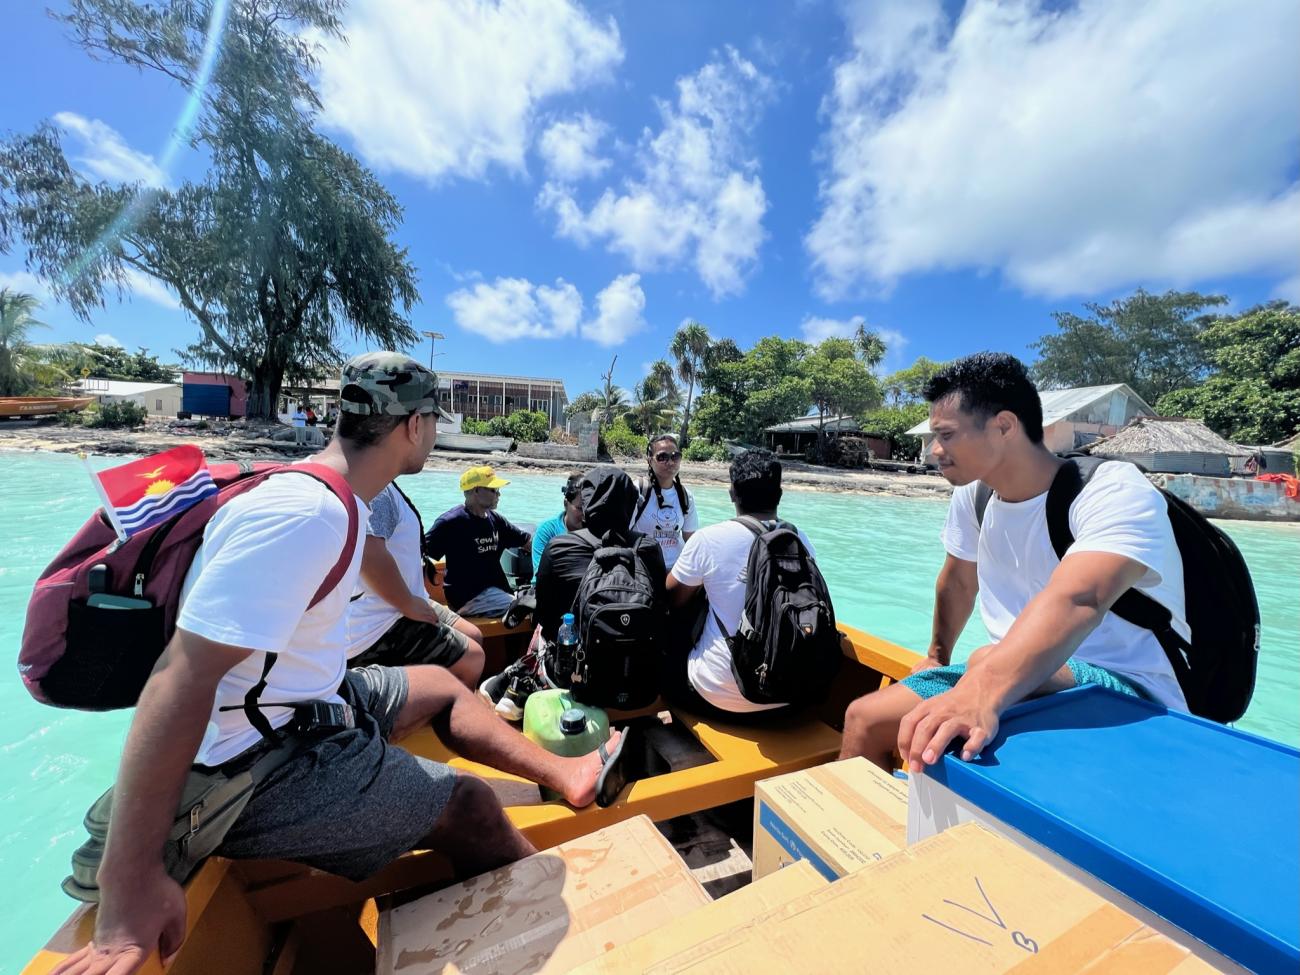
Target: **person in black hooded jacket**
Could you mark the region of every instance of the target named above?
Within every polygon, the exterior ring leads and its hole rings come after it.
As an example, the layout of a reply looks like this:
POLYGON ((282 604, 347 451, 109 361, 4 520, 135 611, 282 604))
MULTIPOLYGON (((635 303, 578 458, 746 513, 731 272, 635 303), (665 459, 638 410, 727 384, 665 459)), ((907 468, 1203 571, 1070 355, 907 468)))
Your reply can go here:
MULTIPOLYGON (((625 472, 615 466, 601 466, 588 471, 582 481, 580 489, 584 507, 584 525, 582 530, 557 536, 548 543, 543 553, 535 584, 537 610, 534 617, 540 625, 542 638, 548 643, 554 643, 563 615, 575 610, 574 604, 578 588, 597 549, 588 533, 598 539, 628 547, 644 535, 629 528, 638 500, 636 485, 625 472)), ((645 561, 649 572, 661 585, 667 576, 661 549, 647 550, 645 561)))

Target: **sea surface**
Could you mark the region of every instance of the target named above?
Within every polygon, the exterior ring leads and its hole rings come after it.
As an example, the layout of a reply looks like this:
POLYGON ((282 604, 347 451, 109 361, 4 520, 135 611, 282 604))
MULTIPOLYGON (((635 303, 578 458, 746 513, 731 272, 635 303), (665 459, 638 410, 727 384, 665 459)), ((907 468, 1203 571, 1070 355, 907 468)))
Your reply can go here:
MULTIPOLYGON (((112 781, 130 713, 81 713, 56 710, 34 703, 11 668, 0 692, 0 873, 9 906, 0 912, 0 973, 18 972, 74 907, 59 888, 73 850, 84 838, 81 821, 87 807, 112 781)), ((929 640, 934 579, 944 555, 939 536, 947 505, 931 500, 827 494, 790 490, 780 512, 810 535, 842 621, 920 651, 929 640)), ((0 645, 11 661, 16 658, 28 597, 37 574, 98 504, 84 466, 71 456, 0 452, 0 645)), ((1300 742, 1300 526, 1220 522, 1244 552, 1255 580, 1264 621, 1257 695, 1239 727, 1297 746, 1300 742)), ((502 493, 500 511, 513 521, 537 523, 560 512, 562 476, 516 475, 502 493)), ((427 471, 400 481, 428 522, 460 500, 455 473, 427 471)), ((704 486, 693 489, 704 525, 733 516, 724 487, 704 486)), ((987 637, 976 615, 959 642, 959 658, 981 644, 987 637)), ((100 468, 124 461, 95 457, 91 463, 100 468)), ((295 569, 286 557, 285 572, 295 569)))

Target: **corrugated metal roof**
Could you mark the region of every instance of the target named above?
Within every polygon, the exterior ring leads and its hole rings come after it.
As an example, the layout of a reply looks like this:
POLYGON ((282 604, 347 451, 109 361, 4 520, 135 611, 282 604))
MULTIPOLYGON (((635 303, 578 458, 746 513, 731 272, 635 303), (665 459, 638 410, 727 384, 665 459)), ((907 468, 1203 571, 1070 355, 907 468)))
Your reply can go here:
MULTIPOLYGON (((1155 413, 1133 390, 1123 383, 1083 387, 1056 390, 1039 390, 1043 411, 1043 426, 1047 427, 1083 409, 1121 389, 1125 391, 1150 412, 1155 413)), ((930 433, 928 419, 906 431, 908 435, 917 436, 930 433)))
POLYGON ((99 379, 91 377, 72 384, 87 394, 99 395, 128 396, 151 393, 155 391, 173 389, 180 391, 180 383, 155 383, 99 379))
MULTIPOLYGON (((764 432, 780 433, 785 432, 816 432, 818 428, 818 417, 814 415, 767 427, 764 432)), ((859 431, 858 422, 851 416, 840 416, 832 417, 828 416, 825 421, 825 430, 829 432, 850 431, 859 431)))

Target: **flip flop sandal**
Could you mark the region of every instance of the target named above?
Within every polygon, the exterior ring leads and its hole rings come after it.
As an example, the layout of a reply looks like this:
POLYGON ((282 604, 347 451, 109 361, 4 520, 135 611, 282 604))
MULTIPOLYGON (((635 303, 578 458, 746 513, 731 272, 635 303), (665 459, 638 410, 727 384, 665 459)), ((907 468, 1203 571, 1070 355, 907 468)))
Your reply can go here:
POLYGON ((616 800, 628 781, 627 771, 623 758, 630 734, 630 729, 624 729, 617 743, 612 750, 607 749, 605 742, 597 748, 603 765, 597 781, 596 804, 603 808, 611 806, 616 800))

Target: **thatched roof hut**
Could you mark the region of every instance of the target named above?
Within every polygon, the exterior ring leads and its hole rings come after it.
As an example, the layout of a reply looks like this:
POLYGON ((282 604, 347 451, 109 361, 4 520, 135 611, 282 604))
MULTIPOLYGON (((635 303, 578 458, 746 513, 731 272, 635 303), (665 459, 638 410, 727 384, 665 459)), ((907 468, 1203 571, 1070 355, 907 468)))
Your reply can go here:
POLYGON ((1152 417, 1137 417, 1112 436, 1095 442, 1085 448, 1090 454, 1135 462, 1151 472, 1228 475, 1236 462, 1238 467, 1249 453, 1247 449, 1231 443, 1212 431, 1200 420, 1180 418, 1152 417))

